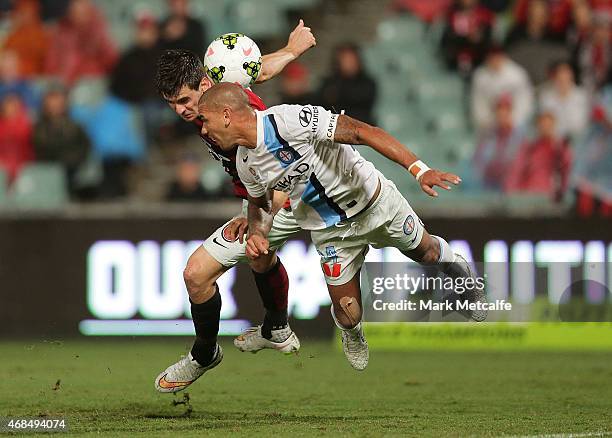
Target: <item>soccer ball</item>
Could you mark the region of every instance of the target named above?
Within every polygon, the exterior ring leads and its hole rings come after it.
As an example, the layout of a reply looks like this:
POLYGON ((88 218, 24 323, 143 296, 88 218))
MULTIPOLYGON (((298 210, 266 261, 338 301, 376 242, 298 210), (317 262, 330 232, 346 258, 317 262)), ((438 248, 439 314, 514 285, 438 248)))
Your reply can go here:
POLYGON ((245 35, 237 33, 229 33, 220 36, 213 41, 206 50, 204 61, 204 68, 207 75, 214 83, 225 82, 232 82, 240 84, 242 87, 247 88, 254 84, 258 77, 261 71, 262 59, 260 50, 254 41, 245 35))

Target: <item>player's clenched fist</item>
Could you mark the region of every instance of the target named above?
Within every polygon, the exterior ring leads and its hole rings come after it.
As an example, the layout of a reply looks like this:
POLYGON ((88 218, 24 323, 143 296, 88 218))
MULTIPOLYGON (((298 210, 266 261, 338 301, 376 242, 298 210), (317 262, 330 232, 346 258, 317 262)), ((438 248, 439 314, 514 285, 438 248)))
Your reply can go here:
POLYGON ((444 172, 434 169, 429 169, 418 180, 421 187, 424 192, 433 197, 437 197, 438 193, 432 187, 437 186, 446 190, 450 190, 451 186, 446 183, 450 183, 457 185, 461 182, 461 178, 454 174, 444 172))
POLYGON ((263 255, 267 255, 269 248, 269 241, 264 237, 258 234, 254 234, 256 235, 252 235, 247 239, 246 254, 249 259, 255 259, 263 255))

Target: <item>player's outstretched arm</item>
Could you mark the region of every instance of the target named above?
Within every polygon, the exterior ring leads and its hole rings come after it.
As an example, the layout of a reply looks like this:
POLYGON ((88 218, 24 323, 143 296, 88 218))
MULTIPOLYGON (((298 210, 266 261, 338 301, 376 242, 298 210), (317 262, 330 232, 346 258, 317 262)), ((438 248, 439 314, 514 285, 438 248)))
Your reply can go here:
POLYGON ((353 144, 363 144, 371 147, 384 156, 406 168, 416 178, 424 192, 433 197, 439 196, 433 187, 437 186, 447 190, 452 188, 446 183, 459 184, 462 180, 456 175, 429 168, 413 153, 396 139, 381 128, 375 127, 345 115, 339 115, 333 141, 340 143, 353 144))
POLYGON ((299 23, 294 30, 290 33, 287 45, 278 51, 262 56, 262 70, 256 82, 261 83, 266 81, 277 75, 292 61, 300 57, 305 52, 316 44, 316 40, 311 31, 310 27, 306 27, 302 19, 300 19, 299 23))

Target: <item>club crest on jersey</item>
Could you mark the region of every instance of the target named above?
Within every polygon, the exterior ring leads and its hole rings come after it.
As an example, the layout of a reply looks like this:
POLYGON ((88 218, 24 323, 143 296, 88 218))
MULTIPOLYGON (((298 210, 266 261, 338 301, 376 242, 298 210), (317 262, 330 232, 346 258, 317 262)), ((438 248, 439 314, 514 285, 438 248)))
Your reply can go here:
POLYGON ((408 235, 412 234, 415 228, 415 223, 414 219, 412 215, 408 215, 408 216, 404 222, 403 226, 403 230, 406 235, 408 235))
POLYGON ((299 119, 300 123, 303 127, 307 127, 310 123, 313 115, 311 110, 307 107, 305 107, 300 111, 299 115, 299 119))
POLYGON ((276 158, 283 163, 283 164, 288 165, 294 162, 297 158, 295 153, 291 149, 287 148, 281 148, 283 149, 279 149, 276 153, 276 158))

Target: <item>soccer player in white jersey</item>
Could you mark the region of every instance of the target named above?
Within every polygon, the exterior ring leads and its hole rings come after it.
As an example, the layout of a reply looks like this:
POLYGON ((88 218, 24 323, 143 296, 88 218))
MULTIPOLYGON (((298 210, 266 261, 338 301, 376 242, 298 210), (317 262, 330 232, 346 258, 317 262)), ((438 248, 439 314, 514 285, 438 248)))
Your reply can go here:
MULTIPOLYGON (((263 111, 256 111, 249 106, 247 96, 241 88, 232 84, 218 84, 202 94, 198 107, 202 124, 202 133, 212 138, 222 148, 233 148, 238 144, 237 164, 239 176, 249 192, 247 255, 255 260, 269 252, 268 234, 274 211, 270 197, 273 190, 288 193, 295 219, 303 229, 310 230, 312 239, 321 257, 321 263, 332 302, 332 315, 342 332, 343 350, 352 367, 361 371, 367 366, 369 354, 361 323, 361 301, 359 273, 369 247, 396 247, 409 258, 422 264, 435 265, 452 277, 474 277, 469 264, 460 256, 453 253, 449 245, 443 238, 429 234, 416 214, 394 184, 377 171, 373 164, 362 157, 351 145, 363 143, 409 170, 426 193, 436 197, 435 185, 450 191, 450 184, 459 184, 461 180, 456 175, 429 168, 410 151, 385 131, 344 115, 338 115, 317 106, 279 105, 263 111)), ((485 302, 487 297, 481 289, 464 293, 469 302, 485 302)), ((469 314, 476 322, 486 319, 486 311, 478 306, 469 314)))

